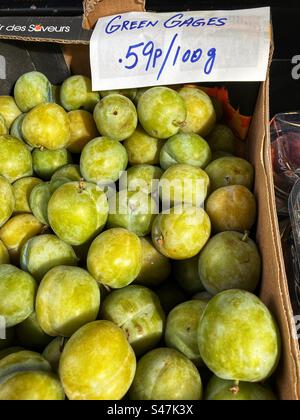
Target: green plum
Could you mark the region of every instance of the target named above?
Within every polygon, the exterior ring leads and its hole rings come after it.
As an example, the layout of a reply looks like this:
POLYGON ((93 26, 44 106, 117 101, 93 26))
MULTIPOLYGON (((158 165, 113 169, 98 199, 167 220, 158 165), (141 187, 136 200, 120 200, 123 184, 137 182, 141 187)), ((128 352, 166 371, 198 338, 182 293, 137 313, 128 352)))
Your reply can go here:
POLYGON ((67 112, 60 106, 54 103, 45 103, 36 106, 26 114, 22 123, 22 131, 24 138, 29 145, 36 148, 43 148, 51 150, 55 150, 63 148, 68 145, 70 138, 70 123, 67 112))
POLYGON ((28 112, 37 105, 44 103, 53 101, 52 96, 52 86, 51 84, 45 75, 37 71, 32 71, 22 74, 24 75, 20 76, 16 82, 14 89, 14 97, 17 105, 22 112, 28 112))
POLYGON ((81 245, 98 234, 102 229, 106 223, 108 215, 108 204, 106 195, 94 184, 81 181, 79 182, 71 182, 61 185, 58 189, 53 192, 48 204, 48 215, 49 223, 52 229, 59 238, 71 245, 81 245))
POLYGON ((90 79, 84 76, 79 75, 75 75, 66 79, 61 86, 60 93, 60 101, 63 107, 68 111, 77 110, 82 108, 88 111, 92 112, 95 106, 98 102, 100 100, 100 96, 98 92, 93 92, 90 79))
POLYGON ((53 174, 51 178, 51 182, 57 179, 65 178, 70 180, 68 181, 80 181, 82 177, 80 172, 80 168, 79 165, 73 164, 68 164, 56 170, 54 174, 53 174))
POLYGON ((17 138, 25 143, 27 147, 31 152, 32 148, 32 147, 27 144, 23 136, 22 129, 22 124, 24 119, 26 115, 26 113, 22 113, 15 119, 11 126, 10 131, 10 135, 17 138))
POLYGON ((1 360, 7 356, 11 354, 19 352, 25 350, 21 347, 13 346, 14 347, 10 347, 0 350, 0 360, 1 360))
POLYGON ((248 236, 237 232, 223 232, 211 238, 200 254, 199 263, 199 274, 202 282, 205 288, 210 294, 214 295, 225 290, 232 289, 239 289, 246 290, 250 292, 254 292, 260 280, 261 268, 261 258, 256 245, 248 236))
POLYGON ((124 145, 126 149, 128 154, 128 158, 130 165, 147 164, 154 165, 159 164, 159 160, 160 152, 162 148, 165 143, 165 140, 155 138, 146 133, 146 132, 139 124, 138 126, 132 135, 124 141, 124 145))
POLYGON ((210 97, 211 100, 216 114, 216 118, 217 122, 220 122, 222 119, 224 114, 223 105, 221 101, 214 97, 210 97))
POLYGON ((216 376, 212 376, 209 382, 205 391, 205 400, 270 400, 276 400, 276 398, 272 391, 266 387, 262 385, 257 383, 241 382, 237 385, 234 381, 221 379, 216 376))
POLYGON ((18 179, 28 176, 31 176, 33 172, 32 163, 32 158, 30 152, 22 141, 16 138, 9 135, 0 135, 0 154, 1 158, 0 165, 0 175, 4 176, 12 183, 18 179))
POLYGON ((169 210, 169 214, 160 214, 155 217, 152 227, 152 237, 153 243, 159 252, 171 259, 179 260, 191 258, 199 253, 209 239, 211 231, 211 224, 208 216, 204 210, 200 208, 190 207, 183 209, 179 208, 180 212, 176 207, 169 210))
POLYGON ((122 173, 127 167, 128 159, 126 150, 120 142, 107 137, 98 137, 88 143, 83 149, 80 160, 80 169, 83 176, 88 182, 103 183, 109 183, 117 181, 122 173))
POLYGON ((169 259, 157 251, 155 247, 154 247, 150 238, 140 238, 142 249, 142 267, 137 278, 136 277, 135 283, 143 285, 149 287, 157 286, 166 280, 169 276, 171 272, 171 265, 169 259))
POLYGON ((0 265, 3 264, 8 264, 10 263, 10 259, 8 251, 6 247, 2 241, 0 239, 0 265))
POLYGON ((1 358, 2 350, 10 348, 10 347, 12 344, 15 337, 15 329, 13 328, 6 328, 5 331, 5 338, 1 337, 0 342, 0 360, 1 358))
POLYGON ((11 216, 13 213, 15 206, 15 198, 12 186, 9 182, 5 177, 0 175, 0 227, 4 225, 11 216))
POLYGON ((254 295, 246 291, 236 290, 228 290, 215 296, 210 300, 200 321, 198 332, 198 344, 201 357, 209 369, 221 379, 250 382, 259 382, 268 378, 276 369, 280 356, 280 335, 275 321, 266 306, 254 295))
POLYGON ((138 165, 132 167, 127 170, 127 187, 128 191, 133 191, 135 192, 140 191, 146 194, 152 193, 154 195, 158 190, 159 180, 163 174, 163 170, 158 167, 146 164, 138 165))
POLYGON ((30 195, 34 187, 43 183, 40 179, 33 177, 26 177, 18 180, 12 185, 15 198, 15 205, 14 212, 15 214, 26 213, 32 213, 29 202, 30 195))
POLYGON ((178 133, 180 129, 184 126, 187 114, 185 103, 181 96, 175 90, 165 87, 154 87, 145 91, 140 98, 138 102, 138 112, 139 120, 143 128, 150 136, 162 139, 166 139, 178 133))
POLYGON ((21 323, 16 326, 16 335, 20 344, 28 349, 40 350, 49 344, 52 338, 48 335, 44 333, 39 324, 37 319, 36 312, 33 312, 28 318, 21 323))
POLYGON ((216 160, 220 158, 227 157, 232 157, 233 155, 229 153, 221 151, 217 151, 212 153, 212 161, 216 160))
POLYGON ((134 99, 134 103, 137 105, 139 101, 139 100, 143 94, 145 92, 150 88, 148 87, 144 87, 142 88, 138 88, 136 94, 135 98, 134 99))
POLYGON ((106 136, 118 141, 125 140, 133 134, 137 126, 138 118, 136 109, 131 100, 124 96, 117 94, 112 94, 103 98, 96 106, 93 114, 98 131, 102 136, 106 136))
POLYGON ((62 352, 67 341, 67 338, 63 337, 56 337, 47 345, 42 354, 45 359, 50 363, 52 370, 56 373, 58 372, 59 368, 59 363, 62 352))
POLYGON ((55 172, 58 169, 68 164, 72 163, 72 157, 70 153, 65 149, 64 148, 57 150, 46 150, 34 149, 32 153, 33 167, 35 173, 41 178, 45 180, 49 180, 55 172))
POLYGON ((229 127, 222 124, 217 124, 210 134, 207 138, 207 140, 213 152, 220 151, 226 152, 230 154, 235 154, 235 149, 236 137, 232 131, 229 127))
POLYGON ((246 187, 251 190, 253 186, 254 176, 254 169, 252 165, 247 161, 243 159, 235 157, 224 157, 216 160, 211 163, 207 166, 205 170, 208 175, 210 179, 211 185, 210 191, 212 192, 219 188, 224 187, 230 185, 242 185, 246 187))
POLYGON ((175 164, 177 165, 170 166, 163 174, 160 179, 159 186, 160 197, 162 201, 164 209, 180 204, 184 207, 187 205, 192 205, 196 207, 201 207, 206 199, 210 183, 209 178, 205 171, 200 168, 185 164, 175 164))
POLYGON ((205 92, 198 88, 190 86, 187 86, 180 89, 179 94, 183 99, 187 110, 187 115, 185 123, 181 130, 186 133, 195 133, 201 136, 206 137, 212 130, 216 122, 216 115, 213 104, 209 96, 205 92))
POLYGON ((49 225, 48 215, 47 211, 48 207, 48 203, 52 194, 50 183, 42 183, 35 186, 32 190, 29 197, 29 205, 32 213, 40 223, 42 223, 45 225, 49 225))
POLYGON ((194 300, 199 300, 206 301, 208 302, 213 296, 207 292, 205 291, 201 292, 199 292, 195 294, 192 298, 194 300))
POLYGON ((38 323, 44 332, 50 336, 60 336, 69 337, 84 325, 95 320, 98 314, 100 306, 100 291, 97 283, 87 271, 81 268, 62 265, 52 268, 43 278, 38 289, 36 300, 36 311, 38 323))
POLYGON ((198 272, 198 268, 199 254, 194 257, 189 259, 174 261, 172 263, 172 272, 175 279, 185 292, 189 294, 194 294, 203 290, 204 288, 198 272))
POLYGON ((234 185, 216 189, 209 197, 206 203, 206 210, 210 218, 214 231, 217 233, 224 231, 235 231, 243 233, 250 230, 256 221, 256 201, 254 196, 246 187, 238 185, 234 185))
POLYGON ((50 234, 43 234, 29 239, 23 247, 21 252, 20 261, 20 265, 23 270, 29 272, 37 281, 41 281, 43 277, 51 268, 62 265, 71 266, 76 266, 78 262, 75 252, 72 247, 54 235, 50 234))
POLYGON ((109 287, 118 289, 126 286, 133 282, 137 277, 142 267, 142 249, 140 241, 137 235, 122 228, 113 228, 101 233, 92 243, 87 256, 87 267, 92 276, 100 283, 109 287))
POLYGON ((202 384, 200 375, 192 362, 182 354, 174 349, 164 348, 158 348, 149 352, 140 359, 138 363, 135 377, 129 392, 129 398, 132 400, 200 400, 202 396, 202 384))
POLYGON ((202 363, 198 347, 197 334, 199 323, 208 302, 199 300, 192 300, 180 304, 171 310, 167 317, 165 335, 165 342, 168 347, 173 348, 181 352, 197 366, 200 366, 202 363))
POLYGON ((1 113, 0 116, 0 135, 4 135, 8 134, 8 130, 4 116, 1 113))
POLYGON ((151 290, 145 287, 137 285, 131 285, 119 290, 114 291, 108 295, 103 304, 101 310, 101 316, 102 318, 113 322, 123 330, 128 340, 135 352, 137 356, 141 355, 155 347, 159 342, 162 336, 165 322, 165 316, 158 298, 151 290))
POLYGON ((31 275, 9 264, 1 264, 0 267, 0 315, 4 317, 6 322, 6 327, 9 328, 21 323, 23 321, 34 311, 34 304, 36 291, 37 287, 36 282, 31 275))
POLYGON ((70 140, 67 147, 70 152, 75 153, 80 153, 85 145, 90 141, 98 136, 99 134, 94 120, 92 114, 87 111, 83 110, 75 110, 68 113, 68 115, 70 122, 70 129, 71 131, 70 136, 70 140))
POLYGON ((16 104, 15 99, 11 96, 4 96, 0 95, 0 114, 4 117, 6 125, 6 126, 9 130, 11 126, 14 121, 21 113, 21 111, 16 104))
POLYGON ((135 100, 137 93, 137 89, 135 88, 130 89, 114 90, 100 91, 100 96, 103 98, 109 95, 114 94, 119 94, 127 97, 133 101, 134 100, 135 100))
POLYGON ((50 372, 51 368, 49 364, 40 354, 33 351, 25 350, 18 351, 12 352, 4 357, 0 361, 0 382, 6 376, 18 371, 39 371, 50 372))
POLYGON ((169 313, 173 308, 179 304, 184 302, 188 299, 185 293, 177 284, 173 279, 168 279, 161 284, 155 291, 159 298, 165 313, 169 313))
POLYGON ((165 170, 171 166, 177 164, 188 164, 197 167, 204 168, 208 165, 212 158, 211 150, 207 142, 200 136, 194 133, 178 133, 167 140, 167 141, 162 148, 160 154, 160 166, 165 170))

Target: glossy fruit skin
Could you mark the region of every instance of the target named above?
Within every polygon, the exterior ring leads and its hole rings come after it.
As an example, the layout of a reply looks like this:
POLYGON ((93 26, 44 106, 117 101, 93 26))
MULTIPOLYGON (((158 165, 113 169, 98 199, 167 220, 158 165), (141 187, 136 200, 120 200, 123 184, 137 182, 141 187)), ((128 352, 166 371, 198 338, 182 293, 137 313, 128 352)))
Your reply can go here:
POLYGON ((15 119, 11 126, 10 131, 10 135, 17 138, 23 142, 26 146, 28 150, 32 151, 33 149, 27 142, 26 144, 22 131, 22 124, 24 119, 26 115, 26 113, 22 113, 15 119))
POLYGON ((213 228, 216 233, 224 231, 235 231, 243 233, 250 230, 255 223, 257 210, 256 209, 256 201, 254 195, 244 186, 235 185, 233 186, 223 187, 213 192, 209 197, 206 203, 206 210, 210 218, 213 228))
POLYGON ((58 169, 68 164, 72 163, 72 156, 65 148, 57 150, 44 150, 34 149, 32 153, 33 165, 34 172, 41 178, 44 180, 49 180, 55 172, 58 169))
POLYGON ((188 300, 188 298, 185 293, 172 278, 169 278, 165 281, 155 289, 155 293, 156 293, 166 314, 167 314, 176 306, 188 300))
POLYGON ((170 214, 159 214, 154 220, 152 227, 152 241, 157 250, 169 258, 177 260, 182 260, 191 258, 198 254, 210 237, 211 227, 210 221, 208 216, 204 210, 200 208, 190 207, 177 211, 176 207, 171 209, 170 210, 170 214))
POLYGON ((189 259, 184 260, 172 261, 172 272, 174 277, 178 283, 186 293, 191 294, 191 295, 204 290, 204 288, 198 273, 198 268, 199 254, 194 257, 189 259))
POLYGON ((201 136, 206 137, 210 133, 214 126, 216 122, 216 116, 214 108, 212 102, 210 98, 205 92, 198 88, 192 87, 184 87, 179 91, 179 95, 183 98, 187 111, 187 117, 185 123, 181 130, 186 133, 195 133, 201 136))
POLYGON ((12 265, 6 264, 0 264, 0 295, 6 299, 0 299, 0 315, 4 317, 6 321, 6 327, 9 328, 21 323, 23 321, 34 311, 34 303, 37 286, 35 280, 30 274, 26 273, 12 265))
POLYGON ((52 88, 51 84, 45 75, 37 71, 34 71, 25 73, 17 79, 14 89, 14 97, 17 105, 22 112, 28 112, 37 105, 44 103, 53 101, 52 96, 52 88))
POLYGON ((41 350, 50 343, 51 337, 43 332, 39 324, 37 319, 36 312, 33 312, 28 318, 21 323, 16 326, 16 333, 19 343, 26 348, 36 350, 41 350))
POLYGON ((113 322, 123 330, 136 355, 139 356, 155 347, 159 342, 162 336, 165 322, 165 316, 158 298, 155 293, 145 287, 136 285, 131 285, 119 290, 114 291, 108 295, 103 303, 101 310, 101 316, 102 318, 113 322))
POLYGON ((1 157, 0 166, 0 175, 4 176, 12 183, 18 179, 28 176, 31 176, 33 172, 32 165, 32 160, 30 152, 26 147, 24 143, 18 139, 9 135, 2 135, 0 138, 0 153, 1 157))
POLYGON ((202 362, 198 347, 197 334, 199 323, 202 316, 207 305, 207 301, 196 300, 192 300, 180 304, 171 310, 167 318, 165 333, 165 342, 168 347, 173 348, 179 351, 183 354, 197 366, 201 366, 202 362))
POLYGON ((142 264, 142 249, 140 241, 137 235, 122 228, 114 228, 101 233, 92 243, 87 256, 87 267, 92 276, 100 283, 109 287, 118 289, 126 286, 133 282, 137 277, 140 271, 142 264))
POLYGON ((198 207, 202 206, 207 196, 210 183, 208 175, 200 168, 185 164, 177 164, 168 168, 163 174, 160 179, 159 185, 160 191, 160 196, 164 208, 166 209, 178 204, 191 205, 198 207))
POLYGON ((280 355, 280 335, 276 324, 270 312, 256 296, 248 292, 239 290, 228 290, 217 295, 210 300, 201 319, 198 331, 198 344, 201 357, 210 370, 221 379, 251 382, 259 382, 268 378, 276 369, 280 355))
POLYGON ((49 225, 48 214, 48 203, 52 194, 51 187, 50 183, 42 183, 35 186, 32 190, 29 197, 29 205, 32 213, 39 222, 45 225, 49 225))
POLYGON ((31 213, 29 202, 30 195, 33 189, 37 185, 39 185, 43 182, 39 179, 34 177, 26 177, 18 180, 14 182, 12 186, 15 199, 15 203, 14 212, 15 214, 26 213, 31 213))
POLYGON ((205 400, 269 400, 276 400, 275 396, 271 390, 264 386, 256 383, 240 382, 237 388, 234 381, 228 381, 221 379, 216 376, 212 376, 209 382, 205 391, 205 400))
POLYGON ((85 145, 90 141, 98 136, 99 134, 94 120, 92 114, 87 111, 83 110, 76 110, 68 112, 68 117, 70 121, 70 139, 67 147, 70 152, 75 153, 80 153, 85 145))
POLYGON ((120 173, 126 169, 128 161, 127 152, 123 145, 118 141, 105 137, 98 137, 88 143, 83 149, 80 160, 80 170, 83 176, 87 181, 97 183, 109 183, 117 181, 121 175, 120 173))
POLYGON ((143 238, 140 238, 142 249, 142 266, 138 276, 134 282, 143 286, 152 287, 157 286, 166 280, 169 276, 171 272, 171 265, 169 259, 157 251, 153 245, 151 239, 147 237, 143 238))
POLYGON ((16 353, 20 351, 21 351, 25 350, 21 347, 13 346, 15 347, 9 347, 2 350, 0 350, 0 360, 4 359, 7 356, 11 354, 16 353))
POLYGON ((0 239, 0 264, 8 264, 10 263, 10 259, 8 251, 6 247, 2 241, 0 239))
POLYGON ((213 152, 220 151, 226 152, 230 154, 235 154, 235 145, 236 139, 234 134, 231 129, 227 126, 222 124, 217 124, 207 138, 208 144, 209 142, 210 147, 213 152))
POLYGON ((135 165, 144 164, 155 165, 159 164, 159 159, 160 153, 162 148, 165 143, 165 140, 155 138, 146 133, 146 132, 139 124, 136 129, 132 135, 124 141, 123 145, 124 145, 126 149, 128 154, 128 159, 131 166, 135 165))
POLYGON ((207 166, 205 170, 209 177, 211 182, 211 192, 215 191, 216 189, 230 185, 242 185, 246 187, 251 190, 253 186, 254 176, 254 169, 252 165, 246 160, 235 157, 224 157, 214 161, 207 166))
POLYGON ((162 148, 160 154, 160 166, 165 170, 171 166, 177 164, 186 164, 197 167, 204 168, 208 165, 212 158, 210 147, 204 139, 195 133, 179 133, 168 139, 162 148))
POLYGON ((183 100, 176 91, 166 87, 154 87, 145 91, 140 98, 138 102, 138 112, 139 120, 143 128, 150 136, 161 139, 166 139, 178 133, 179 130, 183 125, 186 119, 187 113, 185 104, 183 100))
POLYGON ((4 225, 11 216, 14 210, 15 206, 15 199, 12 186, 9 182, 5 177, 0 175, 0 227, 4 225))
POLYGON ((137 365, 137 371, 132 385, 129 392, 129 396, 131 400, 200 400, 202 396, 202 385, 200 376, 195 366, 182 354, 174 349, 162 348, 158 348, 149 352, 140 359, 137 365))
POLYGON ((60 90, 60 101, 63 107, 68 111, 77 110, 82 108, 88 111, 92 112, 95 106, 100 99, 99 92, 92 92, 91 80, 84 76, 79 75, 75 75, 66 79, 63 83, 60 90))
POLYGON ((51 180, 52 181, 57 180, 55 179, 66 178, 70 180, 68 181, 80 181, 82 177, 80 172, 80 168, 79 165, 73 164, 68 164, 56 170, 54 174, 52 175, 51 180))
POLYGON ((48 204, 48 217, 51 228, 60 239, 71 245, 81 245, 98 234, 103 228, 107 220, 108 212, 108 204, 106 195, 92 183, 71 182, 61 185, 52 195, 48 204))
POLYGON ((238 232, 223 232, 211 238, 200 254, 199 263, 199 274, 202 282, 205 288, 210 294, 214 295, 228 289, 239 289, 246 290, 250 292, 254 292, 259 282, 261 273, 261 258, 256 245, 251 239, 238 232))
POLYGON ((51 234, 43 234, 29 239, 23 247, 21 252, 20 261, 21 268, 25 271, 29 272, 36 280, 40 282, 46 273, 51 269, 57 266, 65 265, 68 266, 76 266, 78 262, 78 259, 72 247, 55 236, 51 234))
POLYGON ((93 114, 96 125, 99 132, 102 136, 106 136, 118 141, 122 141, 131 136, 134 132, 137 126, 138 121, 136 108, 130 99, 122 95, 116 94, 112 94, 103 98, 96 106, 93 114))
POLYGON ((22 123, 22 132, 25 139, 28 144, 33 147, 38 148, 42 147, 49 150, 55 150, 63 148, 67 146, 70 139, 70 123, 68 117, 68 115, 62 107, 54 103, 44 103, 37 106, 27 113, 22 123))
POLYGON ((103 98, 109 95, 113 94, 117 94, 125 96, 132 100, 134 100, 136 96, 137 92, 137 90, 136 88, 132 88, 133 89, 110 90, 104 91, 100 91, 100 95, 102 99, 103 98))
POLYGON ((145 164, 141 164, 143 165, 138 165, 131 167, 127 171, 127 187, 128 191, 141 191, 146 194, 152 193, 154 195, 158 190, 159 180, 164 172, 159 167, 145 164))
POLYGON ((9 134, 8 131, 8 130, 4 116, 1 113, 0 115, 0 135, 4 135, 9 134))
POLYGON ((51 366, 52 370, 56 373, 58 372, 60 358, 64 347, 67 341, 67 338, 63 337, 56 337, 46 346, 42 354, 44 358, 48 361, 51 366))
POLYGON ((65 392, 70 400, 115 400, 123 398, 130 386, 134 377, 136 368, 136 362, 134 352, 129 344, 123 331, 113 323, 108 321, 97 321, 88 324, 78 330, 70 339, 65 346, 60 360, 59 373, 65 392))
POLYGON ((77 267, 63 266, 58 266, 51 269, 43 278, 38 289, 36 300, 36 311, 38 321, 43 331, 47 334, 54 337, 59 336, 69 337, 82 326, 96 319, 99 311, 100 303, 100 293, 99 288, 96 282, 87 271, 77 267))
POLYGON ((21 111, 17 106, 13 97, 11 96, 5 96, 0 95, 0 114, 4 117, 6 124, 6 125, 9 130, 11 126, 14 121, 21 113, 21 111))

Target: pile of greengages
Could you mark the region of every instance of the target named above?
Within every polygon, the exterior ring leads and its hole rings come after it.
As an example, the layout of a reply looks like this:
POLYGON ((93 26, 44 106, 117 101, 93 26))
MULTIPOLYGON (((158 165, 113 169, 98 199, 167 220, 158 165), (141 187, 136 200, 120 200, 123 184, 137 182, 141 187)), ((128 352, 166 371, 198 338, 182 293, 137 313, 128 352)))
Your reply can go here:
POLYGON ((242 399, 275 399, 269 385, 264 382, 275 372, 280 355, 280 338, 277 326, 270 312, 253 292, 257 289, 261 273, 261 259, 256 244, 248 237, 256 220, 256 202, 252 192, 254 173, 252 165, 245 160, 234 156, 236 139, 231 129, 222 123, 222 105, 195 85, 175 89, 160 87, 92 93, 90 80, 82 76, 70 76, 60 87, 54 86, 40 72, 29 72, 17 79, 13 96, 0 96, 0 319, 3 333, 6 325, 6 338, 0 341, 0 399, 122 399, 242 399), (204 394, 201 379, 210 375, 204 394), (120 181, 126 171, 126 183, 120 181))

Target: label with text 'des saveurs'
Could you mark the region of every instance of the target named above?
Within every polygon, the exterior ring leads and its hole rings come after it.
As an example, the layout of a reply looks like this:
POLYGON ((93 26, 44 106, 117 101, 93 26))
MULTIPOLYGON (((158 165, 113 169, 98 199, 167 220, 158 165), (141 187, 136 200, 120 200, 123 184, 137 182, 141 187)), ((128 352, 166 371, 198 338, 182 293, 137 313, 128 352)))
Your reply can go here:
POLYGON ((91 37, 90 50, 93 90, 104 90, 196 82, 265 81, 267 74, 271 39, 270 8, 263 8, 229 11, 208 11, 161 13, 138 13, 134 12, 106 17, 99 19, 91 37))

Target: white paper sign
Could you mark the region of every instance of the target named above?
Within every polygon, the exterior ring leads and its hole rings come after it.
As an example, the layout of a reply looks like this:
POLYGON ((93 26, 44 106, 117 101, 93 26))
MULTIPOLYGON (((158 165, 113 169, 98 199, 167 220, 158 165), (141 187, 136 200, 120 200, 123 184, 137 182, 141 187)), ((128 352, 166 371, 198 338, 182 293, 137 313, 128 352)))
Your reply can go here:
POLYGON ((93 32, 90 44, 90 53, 93 90, 106 90, 192 82, 243 81, 262 81, 266 80, 270 48, 270 7, 263 8, 229 11, 210 11, 159 13, 127 13, 99 19, 93 32))

